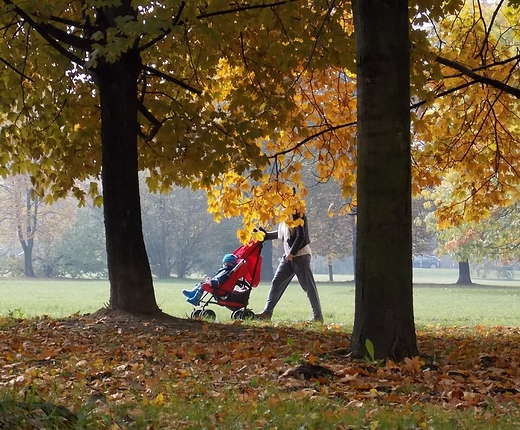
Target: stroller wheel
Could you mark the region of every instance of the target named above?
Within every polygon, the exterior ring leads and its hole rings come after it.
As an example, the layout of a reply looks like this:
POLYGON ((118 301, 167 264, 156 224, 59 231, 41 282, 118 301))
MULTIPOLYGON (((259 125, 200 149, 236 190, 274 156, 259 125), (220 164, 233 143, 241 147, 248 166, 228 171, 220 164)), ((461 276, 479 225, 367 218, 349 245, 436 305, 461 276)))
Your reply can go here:
POLYGON ((195 319, 200 319, 201 317, 202 310, 198 309, 194 309, 191 314, 190 317, 190 318, 195 319))
POLYGON ((213 310, 209 309, 206 309, 202 311, 200 317, 210 320, 215 320, 216 318, 216 314, 213 310))
POLYGON ((255 314, 251 309, 247 309, 242 312, 241 319, 246 320, 254 320, 255 318, 255 314))
POLYGON ((243 311, 241 310, 236 310, 232 312, 231 317, 234 320, 238 320, 242 319, 242 315, 243 311))

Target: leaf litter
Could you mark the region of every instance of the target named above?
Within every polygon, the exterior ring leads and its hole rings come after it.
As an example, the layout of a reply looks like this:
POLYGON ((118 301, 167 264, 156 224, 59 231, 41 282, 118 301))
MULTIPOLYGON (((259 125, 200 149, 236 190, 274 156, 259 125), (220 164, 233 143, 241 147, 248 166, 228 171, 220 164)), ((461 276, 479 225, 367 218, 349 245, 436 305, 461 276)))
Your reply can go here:
MULTIPOLYGON (((0 419, 0 428, 7 428, 21 410, 30 417, 33 428, 38 428, 38 414, 54 413, 63 420, 73 422, 75 414, 86 405, 92 405, 100 413, 112 414, 114 406, 128 404, 161 406, 176 399, 202 395, 218 398, 230 387, 237 390, 240 401, 254 403, 265 397, 266 387, 274 388, 298 400, 319 397, 345 402, 345 407, 358 408, 377 405, 408 409, 418 405, 437 405, 446 410, 473 410, 485 413, 491 406, 495 414, 506 413, 520 406, 520 329, 511 327, 428 327, 417 332, 418 346, 423 355, 406 359, 403 363, 356 360, 348 357, 349 334, 339 325, 310 326, 302 324, 284 325, 231 323, 225 324, 174 318, 136 318, 123 313, 108 313, 57 319, 44 317, 33 319, 0 319, 0 394, 0 410, 8 411, 0 419), (17 400, 6 397, 5 393, 17 394, 17 400), (37 401, 27 402, 29 392, 37 401)), ((138 407, 128 415, 136 419, 140 412, 138 407)))

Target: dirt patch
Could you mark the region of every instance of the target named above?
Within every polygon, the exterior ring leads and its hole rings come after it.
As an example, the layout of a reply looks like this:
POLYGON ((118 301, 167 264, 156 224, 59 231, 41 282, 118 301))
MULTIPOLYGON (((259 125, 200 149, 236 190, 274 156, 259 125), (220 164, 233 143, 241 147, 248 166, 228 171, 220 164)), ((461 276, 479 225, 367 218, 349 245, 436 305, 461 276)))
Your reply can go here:
POLYGON ((155 331, 158 325, 173 330, 201 330, 206 321, 186 318, 179 318, 160 311, 153 313, 138 313, 109 308, 102 308, 92 314, 84 315, 83 319, 90 323, 95 322, 98 324, 105 323, 114 326, 122 325, 145 331, 155 331))
MULTIPOLYGON (((173 333, 181 331, 213 333, 217 335, 256 336, 262 333, 268 333, 275 336, 281 327, 275 324, 261 322, 259 325, 250 325, 238 320, 231 323, 222 323, 206 320, 175 317, 160 311, 152 314, 134 313, 108 308, 102 308, 93 313, 79 317, 76 315, 59 321, 60 325, 69 325, 72 330, 76 329, 92 331, 106 331, 122 329, 125 331, 155 334, 164 333, 173 333)), ((305 328, 309 329, 312 327, 293 327, 289 326, 282 328, 285 332, 297 338, 301 336, 308 336, 309 330, 301 330, 305 328)), ((324 327, 317 326, 317 330, 309 331, 318 334, 324 327)))
POLYGON ((243 333, 246 331, 269 331, 273 329, 272 327, 255 327, 243 325, 241 321, 236 321, 231 324, 224 324, 206 320, 175 317, 161 311, 151 314, 139 313, 135 313, 109 308, 102 308, 94 313, 86 315, 79 319, 74 320, 76 324, 82 324, 82 320, 89 325, 100 325, 124 327, 133 331, 151 332, 164 331, 171 332, 188 330, 191 331, 215 330, 220 333, 235 334, 243 333))

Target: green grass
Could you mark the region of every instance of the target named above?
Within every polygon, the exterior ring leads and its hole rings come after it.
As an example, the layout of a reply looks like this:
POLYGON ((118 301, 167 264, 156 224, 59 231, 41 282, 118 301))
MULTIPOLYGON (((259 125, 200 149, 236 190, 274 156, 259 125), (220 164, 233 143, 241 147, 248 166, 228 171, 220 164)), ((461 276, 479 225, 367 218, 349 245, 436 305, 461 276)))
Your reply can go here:
MULTIPOLYGON (((458 273, 456 269, 414 269, 414 306, 415 322, 418 327, 432 325, 455 326, 497 325, 520 326, 520 314, 515 311, 520 294, 520 280, 473 279, 477 286, 454 286, 458 273)), ((29 317, 44 315, 58 317, 95 312, 109 301, 109 284, 107 280, 75 280, 0 278, 0 315, 9 315, 29 317)), ((354 323, 354 286, 351 276, 336 276, 333 283, 326 282, 326 275, 316 275, 324 316, 327 322, 341 324, 349 328, 354 323)), ((191 288, 198 280, 155 280, 156 299, 162 310, 177 317, 188 317, 193 307, 185 302, 181 293, 182 288, 191 288)), ((293 322, 311 319, 311 311, 306 296, 296 281, 290 285, 276 308, 273 321, 293 322)), ((250 306, 255 312, 262 311, 270 284, 263 283, 251 293, 250 306)), ((220 322, 230 321, 230 310, 212 305, 220 322)))
POLYGON ((218 391, 209 391, 204 381, 190 385, 192 392, 192 397, 177 396, 173 381, 167 381, 170 386, 163 389, 167 397, 175 400, 156 405, 144 400, 136 407, 135 403, 118 403, 109 401, 108 405, 84 404, 76 415, 78 419, 72 426, 56 413, 44 414, 37 404, 17 399, 25 408, 17 407, 10 394, 0 397, 0 409, 15 425, 6 428, 32 429, 31 423, 38 423, 40 427, 58 430, 125 429, 147 430, 152 428, 174 430, 218 429, 237 430, 251 429, 262 430, 319 430, 367 429, 382 430, 410 429, 445 430, 476 429, 483 430, 518 430, 518 409, 513 406, 509 409, 491 403, 485 408, 472 408, 468 410, 447 409, 436 405, 381 405, 372 400, 359 402, 338 398, 329 398, 318 386, 305 390, 284 390, 274 386, 265 386, 257 399, 246 399, 240 387, 221 386, 218 391))

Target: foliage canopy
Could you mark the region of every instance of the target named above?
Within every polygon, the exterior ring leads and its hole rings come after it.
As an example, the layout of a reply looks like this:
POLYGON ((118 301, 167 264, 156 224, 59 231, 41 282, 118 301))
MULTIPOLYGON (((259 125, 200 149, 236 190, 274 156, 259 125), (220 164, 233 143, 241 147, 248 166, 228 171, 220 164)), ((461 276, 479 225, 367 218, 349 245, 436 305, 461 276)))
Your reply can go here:
MULTIPOLYGON (((95 82, 104 62, 116 63, 124 52, 137 48, 142 65, 139 76, 139 168, 150 172, 147 185, 154 191, 166 190, 174 184, 207 190, 211 209, 218 217, 245 214, 245 230, 305 206, 306 187, 300 187, 293 200, 292 184, 302 184, 301 167, 312 163, 319 181, 332 176, 341 184, 343 197, 355 195, 355 132, 356 110, 353 26, 349 2, 295 1, 237 3, 182 1, 143 1, 138 3, 99 1, 54 2, 47 4, 6 0, 0 2, 2 36, 0 40, 2 114, 0 174, 29 172, 39 193, 51 200, 62 197, 70 190, 82 201, 88 194, 101 204, 97 180, 100 170, 99 100, 95 82), (105 17, 115 13, 114 26, 106 26, 105 17), (87 191, 78 185, 83 180, 92 180, 87 191)), ((485 216, 488 205, 505 203, 517 195, 518 99, 518 44, 517 1, 496 4, 430 0, 410 2, 413 77, 414 191, 440 184, 448 168, 460 172, 451 200, 461 201, 466 189, 471 189, 471 205, 440 206, 440 224, 485 216)))
MULTIPOLYGON (((105 64, 116 63, 123 53, 136 48, 142 64, 139 76, 139 169, 149 170, 148 186, 155 191, 166 190, 174 184, 205 189, 214 197, 210 207, 228 216, 241 213, 245 197, 256 220, 266 221, 274 217, 273 205, 292 197, 292 187, 283 185, 284 181, 301 182, 299 170, 302 159, 317 159, 322 172, 329 173, 332 160, 350 148, 336 138, 332 146, 320 139, 313 148, 293 142, 308 140, 315 129, 319 133, 331 125, 324 123, 325 109, 333 111, 327 116, 340 118, 353 113, 353 83, 344 71, 353 65, 353 44, 348 3, 329 4, 320 0, 303 4, 291 1, 271 3, 262 1, 244 5, 234 5, 220 1, 209 2, 150 1, 129 7, 129 2, 90 1, 41 3, 5 0, 0 4, 2 33, 2 80, 4 123, 0 143, 4 150, 1 162, 4 172, 30 172, 39 193, 51 200, 62 197, 70 189, 82 201, 89 194, 100 204, 97 181, 93 180, 88 190, 83 190, 77 182, 100 176, 101 167, 97 79, 105 64), (105 23, 108 15, 116 17, 113 27, 105 23), (330 96, 334 103, 325 103, 330 96), (342 90, 333 94, 331 88, 342 90)), ((347 182, 353 183, 353 172, 347 182)))

